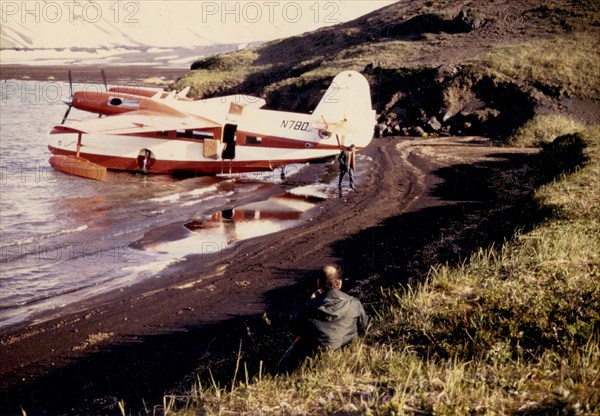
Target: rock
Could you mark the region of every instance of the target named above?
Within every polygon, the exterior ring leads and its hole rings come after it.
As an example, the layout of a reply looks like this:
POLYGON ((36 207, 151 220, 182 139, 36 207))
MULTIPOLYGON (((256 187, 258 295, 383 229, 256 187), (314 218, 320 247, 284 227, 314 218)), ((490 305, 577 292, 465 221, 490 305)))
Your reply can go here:
POLYGON ((442 127, 441 123, 439 122, 435 116, 433 116, 428 120, 427 125, 434 131, 439 131, 442 127))
POLYGON ((392 112, 391 112, 386 115, 386 122, 388 125, 393 123, 396 119, 397 121, 398 116, 396 113, 392 112))
POLYGON ((416 127, 414 127, 413 131, 416 136, 426 137, 427 134, 426 133, 422 127, 418 126, 416 127))
POLYGON ((455 20, 459 21, 467 30, 475 30, 481 27, 485 23, 485 19, 476 11, 472 9, 462 9, 459 13, 455 20))
POLYGON ((459 69, 459 67, 450 66, 448 65, 443 64, 438 67, 437 68, 437 73, 435 79, 436 82, 441 83, 445 80, 453 78, 458 73, 459 69))

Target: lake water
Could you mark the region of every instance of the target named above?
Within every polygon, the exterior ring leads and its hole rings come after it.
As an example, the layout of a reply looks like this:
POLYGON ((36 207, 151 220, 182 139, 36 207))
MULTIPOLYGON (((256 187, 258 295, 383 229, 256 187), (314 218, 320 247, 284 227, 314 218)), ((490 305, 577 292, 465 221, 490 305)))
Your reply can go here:
MULTIPOLYGON (((314 206, 314 198, 287 196, 239 207, 233 211, 221 209, 246 196, 280 185, 279 172, 252 175, 181 178, 158 175, 147 176, 110 172, 106 183, 68 176, 53 170, 48 163, 47 132, 62 119, 66 107, 62 100, 68 100, 68 86, 63 83, 7 80, 1 83, 2 89, 0 120, 0 330, 28 319, 37 312, 60 308, 65 305, 106 291, 156 277, 160 271, 192 254, 212 253, 227 248, 241 240, 295 225, 301 220, 301 213, 314 206), (181 238, 173 241, 158 241, 142 247, 136 244, 146 233, 171 224, 185 224, 181 238)), ((312 186, 308 193, 322 193, 324 198, 335 193, 331 185, 326 183, 312 186)), ((73 109, 69 118, 90 118, 88 114, 73 109)), ((304 168, 298 165, 286 168, 292 172, 304 168)))

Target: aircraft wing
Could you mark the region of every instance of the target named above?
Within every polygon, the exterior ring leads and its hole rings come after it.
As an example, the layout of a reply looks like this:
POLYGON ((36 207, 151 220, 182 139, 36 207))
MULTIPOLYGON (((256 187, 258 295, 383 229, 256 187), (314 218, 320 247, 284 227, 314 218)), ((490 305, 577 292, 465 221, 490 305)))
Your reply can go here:
POLYGON ((205 104, 210 105, 225 104, 228 109, 231 102, 243 106, 251 108, 261 108, 265 106, 266 102, 264 99, 247 95, 237 94, 233 95, 197 100, 205 104))
POLYGON ((219 124, 207 119, 197 116, 178 117, 157 112, 145 110, 140 110, 107 117, 72 123, 53 127, 55 132, 72 132, 120 135, 184 129, 199 129, 215 127, 220 127, 219 124))

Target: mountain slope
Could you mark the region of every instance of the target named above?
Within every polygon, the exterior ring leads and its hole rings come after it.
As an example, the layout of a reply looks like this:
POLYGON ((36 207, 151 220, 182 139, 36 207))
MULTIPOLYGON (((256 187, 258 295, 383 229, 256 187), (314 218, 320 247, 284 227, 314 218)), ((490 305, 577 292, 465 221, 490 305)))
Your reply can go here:
POLYGON ((600 117, 597 100, 600 95, 600 51, 596 33, 600 24, 600 13, 594 2, 558 0, 541 3, 533 0, 480 2, 439 0, 435 1, 401 1, 350 22, 266 44, 258 48, 197 61, 186 76, 176 82, 173 87, 179 89, 189 85, 196 94, 202 96, 241 92, 262 95, 273 109, 312 110, 332 78, 339 71, 349 69, 363 71, 370 76, 374 102, 380 117, 380 130, 385 134, 479 134, 504 139, 534 115, 561 112, 589 122, 600 117), (552 52, 548 61, 539 61, 540 52, 552 52), (511 59, 521 60, 508 69, 503 64, 511 59))

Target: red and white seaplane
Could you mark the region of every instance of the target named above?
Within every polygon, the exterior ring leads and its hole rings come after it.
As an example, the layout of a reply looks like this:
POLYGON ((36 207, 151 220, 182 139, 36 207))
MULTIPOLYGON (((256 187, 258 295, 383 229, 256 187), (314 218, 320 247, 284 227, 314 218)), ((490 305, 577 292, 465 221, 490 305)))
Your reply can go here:
POLYGON ((51 130, 49 148, 53 155, 49 161, 54 168, 68 174, 106 181, 108 170, 168 174, 208 174, 268 171, 285 165, 329 158, 339 153, 341 147, 354 144, 357 149, 365 147, 372 139, 376 113, 372 110, 369 83, 359 72, 345 71, 336 76, 312 114, 304 114, 263 109, 266 103, 263 99, 245 95, 235 95, 216 98, 193 100, 186 97, 188 90, 167 92, 116 87, 104 92, 71 92, 72 98, 62 123, 51 130), (99 118, 83 121, 71 121, 67 119, 71 107, 98 114, 99 118))

